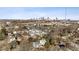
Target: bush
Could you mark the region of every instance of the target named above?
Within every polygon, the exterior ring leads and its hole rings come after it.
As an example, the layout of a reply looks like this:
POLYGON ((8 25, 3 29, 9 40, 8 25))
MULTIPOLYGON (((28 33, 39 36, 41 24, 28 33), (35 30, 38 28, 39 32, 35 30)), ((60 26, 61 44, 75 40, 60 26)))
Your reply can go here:
POLYGON ((5 36, 3 32, 0 32, 0 40, 3 40, 5 36))
POLYGON ((0 40, 4 40, 6 32, 6 29, 2 28, 0 31, 0 40))

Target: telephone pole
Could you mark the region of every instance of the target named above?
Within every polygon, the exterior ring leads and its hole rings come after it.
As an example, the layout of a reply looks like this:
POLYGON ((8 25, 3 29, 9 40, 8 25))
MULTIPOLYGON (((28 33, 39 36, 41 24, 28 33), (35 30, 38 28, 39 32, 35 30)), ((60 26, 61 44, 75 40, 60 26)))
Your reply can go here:
POLYGON ((66 19, 67 14, 67 8, 65 6, 65 21, 67 18, 66 19))

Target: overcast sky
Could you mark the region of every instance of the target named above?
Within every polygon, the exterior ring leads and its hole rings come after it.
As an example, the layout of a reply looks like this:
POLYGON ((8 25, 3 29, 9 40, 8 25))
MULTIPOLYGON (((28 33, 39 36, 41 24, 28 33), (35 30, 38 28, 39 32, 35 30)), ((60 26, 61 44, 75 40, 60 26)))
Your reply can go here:
POLYGON ((78 20, 79 20, 79 8, 75 7, 71 8, 70 7, 66 8, 62 7, 15 7, 17 8, 13 7, 3 7, 5 8, 0 7, 0 19, 24 19, 38 17, 49 17, 53 19, 57 17, 57 18, 62 19, 66 18, 65 17, 65 8, 66 10, 67 14, 66 12, 67 16, 67 19, 78 20))

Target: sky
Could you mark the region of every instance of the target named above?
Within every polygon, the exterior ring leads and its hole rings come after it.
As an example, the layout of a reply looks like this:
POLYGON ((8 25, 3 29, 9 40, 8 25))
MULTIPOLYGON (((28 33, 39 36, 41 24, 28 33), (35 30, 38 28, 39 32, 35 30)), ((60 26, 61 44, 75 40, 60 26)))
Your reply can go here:
POLYGON ((0 7, 0 19, 24 19, 33 18, 46 17, 44 18, 49 17, 52 19, 55 19, 57 17, 59 19, 65 19, 65 15, 66 13, 66 18, 68 19, 75 20, 79 20, 79 7, 0 7), (66 11, 67 12, 65 12, 65 11, 66 11))

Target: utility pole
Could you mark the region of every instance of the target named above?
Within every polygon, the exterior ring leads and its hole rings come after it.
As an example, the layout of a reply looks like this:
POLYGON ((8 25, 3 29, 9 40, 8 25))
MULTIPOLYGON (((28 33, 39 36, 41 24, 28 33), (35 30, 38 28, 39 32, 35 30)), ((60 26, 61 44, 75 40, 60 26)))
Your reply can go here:
POLYGON ((67 18, 66 19, 67 14, 67 8, 65 6, 65 21, 67 18))

